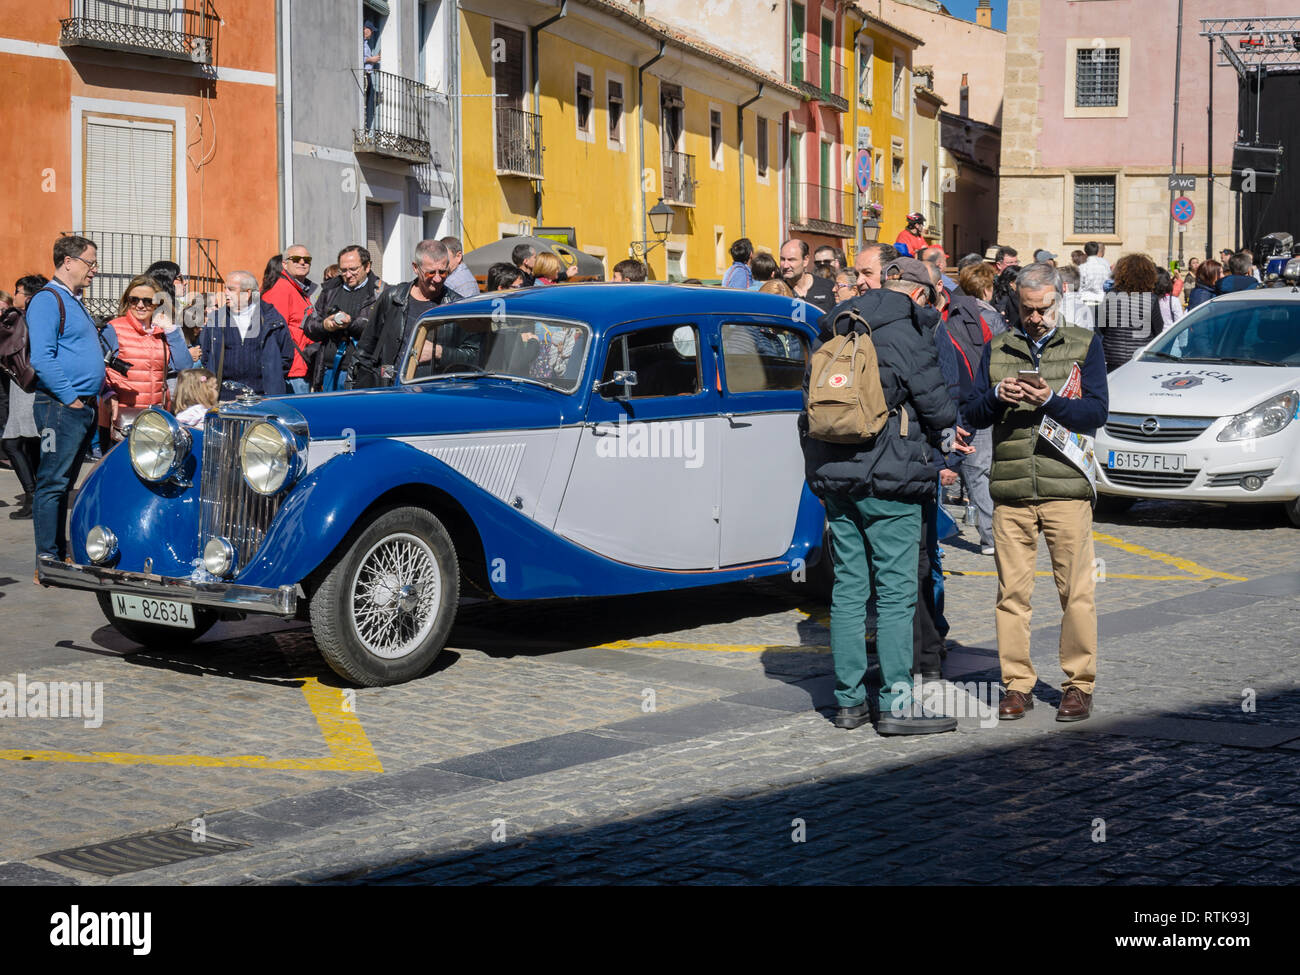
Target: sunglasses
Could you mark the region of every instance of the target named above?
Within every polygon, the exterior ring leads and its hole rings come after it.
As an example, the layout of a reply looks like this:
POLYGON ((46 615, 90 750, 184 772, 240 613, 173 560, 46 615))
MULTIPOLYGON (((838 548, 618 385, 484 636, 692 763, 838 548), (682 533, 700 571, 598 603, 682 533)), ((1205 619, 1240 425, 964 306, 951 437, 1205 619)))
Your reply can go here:
POLYGON ((285 258, 285 262, 288 262, 304 264, 310 266, 312 262, 312 258, 308 256, 307 257, 299 256, 293 256, 285 258))
POLYGON ((836 262, 832 259, 825 260, 815 260, 815 266, 820 267, 833 267, 836 262))
POLYGON ((440 269, 435 269, 427 271, 418 267, 416 269, 417 273, 424 277, 446 277, 450 273, 449 269, 444 268, 440 269))
POLYGON ((155 306, 158 303, 154 297, 129 296, 126 300, 127 305, 139 305, 147 307, 155 306))

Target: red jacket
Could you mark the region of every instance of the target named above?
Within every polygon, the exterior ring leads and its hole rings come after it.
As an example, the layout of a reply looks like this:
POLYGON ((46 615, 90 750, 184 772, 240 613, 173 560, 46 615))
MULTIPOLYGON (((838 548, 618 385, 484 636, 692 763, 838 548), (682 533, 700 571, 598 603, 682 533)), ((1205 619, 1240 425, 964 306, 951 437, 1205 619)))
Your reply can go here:
POLYGON ((287 374, 288 378, 304 378, 307 373, 307 364, 301 353, 311 342, 304 333, 303 320, 313 312, 313 306, 302 287, 283 272, 271 288, 262 295, 262 299, 272 305, 284 318, 295 347, 293 363, 287 374))

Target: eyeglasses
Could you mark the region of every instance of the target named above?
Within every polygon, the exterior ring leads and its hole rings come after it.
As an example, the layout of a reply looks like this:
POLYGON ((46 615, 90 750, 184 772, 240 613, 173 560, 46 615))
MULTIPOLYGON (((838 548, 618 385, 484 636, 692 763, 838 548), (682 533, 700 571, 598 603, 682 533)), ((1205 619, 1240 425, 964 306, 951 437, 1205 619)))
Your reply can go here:
POLYGON ((430 270, 426 270, 416 266, 417 273, 424 277, 436 277, 445 278, 450 272, 448 268, 437 268, 430 270))
POLYGON ((833 286, 835 290, 855 290, 855 286, 850 283, 837 283, 833 286))
POLYGON ((96 261, 92 262, 78 256, 70 255, 74 259, 86 264, 89 269, 94 270, 98 268, 98 262, 96 261))
POLYGON ((149 307, 156 305, 156 299, 153 297, 128 296, 126 300, 127 305, 139 305, 149 307))
POLYGON ((825 260, 815 260, 815 266, 825 268, 833 267, 836 262, 832 259, 825 260))
POLYGON ((291 256, 285 258, 285 262, 288 262, 304 264, 310 266, 312 262, 312 258, 309 256, 291 256))

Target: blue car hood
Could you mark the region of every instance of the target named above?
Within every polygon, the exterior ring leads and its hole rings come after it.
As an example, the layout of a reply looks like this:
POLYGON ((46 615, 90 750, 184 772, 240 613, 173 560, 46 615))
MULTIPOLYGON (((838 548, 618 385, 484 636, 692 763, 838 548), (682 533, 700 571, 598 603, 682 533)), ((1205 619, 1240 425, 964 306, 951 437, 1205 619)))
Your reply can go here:
POLYGON ((306 421, 311 439, 333 439, 349 435, 395 437, 462 433, 488 430, 551 428, 580 421, 583 414, 578 397, 529 383, 518 383, 496 378, 444 379, 410 386, 269 398, 253 404, 223 403, 220 411, 225 415, 277 415, 292 423, 306 421))

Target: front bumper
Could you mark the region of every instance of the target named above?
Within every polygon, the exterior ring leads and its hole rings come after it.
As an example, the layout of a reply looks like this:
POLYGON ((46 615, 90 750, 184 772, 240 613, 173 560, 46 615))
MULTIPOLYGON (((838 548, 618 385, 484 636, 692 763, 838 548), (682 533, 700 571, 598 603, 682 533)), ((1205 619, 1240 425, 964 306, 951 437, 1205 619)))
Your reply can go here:
POLYGON ((120 592, 156 598, 172 599, 222 610, 273 615, 285 618, 294 618, 297 606, 297 588, 291 584, 272 589, 217 582, 197 582, 189 578, 168 577, 87 565, 65 563, 42 557, 37 563, 38 580, 43 584, 59 587, 108 592, 120 592))

